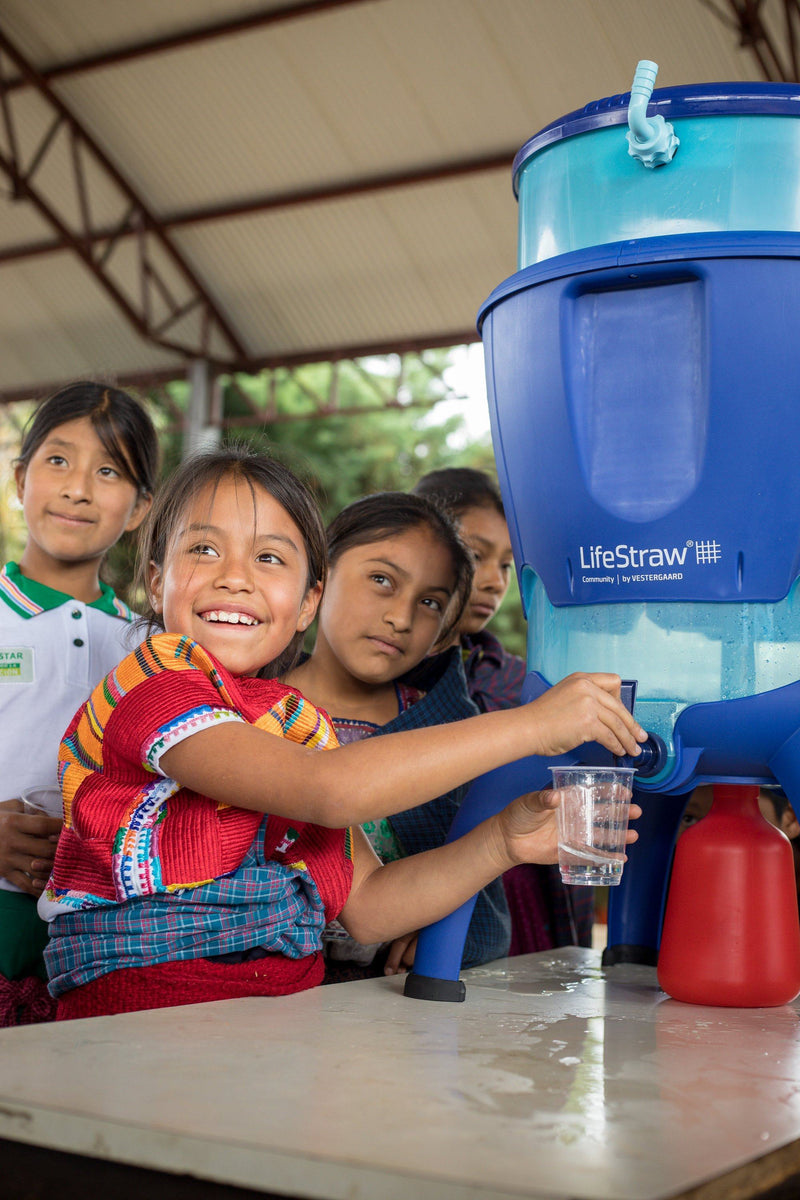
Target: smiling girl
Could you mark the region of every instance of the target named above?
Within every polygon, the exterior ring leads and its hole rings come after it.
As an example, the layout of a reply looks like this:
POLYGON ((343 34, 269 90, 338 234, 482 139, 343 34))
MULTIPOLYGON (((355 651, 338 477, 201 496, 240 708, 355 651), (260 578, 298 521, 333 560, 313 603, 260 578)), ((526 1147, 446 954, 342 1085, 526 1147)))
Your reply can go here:
MULTIPOLYGON (((473 569, 470 555, 448 517, 423 497, 396 492, 372 494, 351 504, 334 519, 327 531, 330 564, 313 653, 284 679, 329 712, 340 744, 380 735, 463 719, 480 711, 469 696, 460 653, 456 648, 425 662, 436 643, 449 640, 471 593, 473 569)), ((385 862, 443 845, 468 785, 462 785, 422 805, 363 827, 378 856, 385 862)), ((393 972, 413 964, 413 942, 398 941, 393 947, 362 947, 344 935, 340 926, 326 931, 328 982, 393 972)), ((479 894, 467 934, 462 964, 466 968, 506 955, 510 943, 510 921, 501 881, 494 880, 479 894)))
POLYGON ((298 479, 275 462, 235 448, 190 459, 169 479, 155 505, 142 544, 142 577, 146 583, 153 626, 165 631, 149 637, 100 684, 67 730, 59 756, 66 822, 40 912, 52 925, 46 960, 60 1018, 297 991, 322 981, 321 934, 334 917, 362 944, 398 938, 448 913, 517 861, 555 861, 554 796, 535 793, 521 798, 456 842, 382 867, 358 825, 421 803, 487 770, 532 753, 559 754, 584 741, 598 740, 615 754, 636 754, 643 732, 620 702, 618 676, 574 675, 528 706, 338 747, 327 714, 275 677, 290 668, 319 602, 326 574, 325 538, 315 501, 298 479))
POLYGON ((108 551, 126 531, 135 530, 149 509, 157 476, 158 450, 155 429, 143 407, 121 390, 78 381, 39 405, 25 434, 15 466, 16 485, 27 527, 27 540, 18 563, 8 561, 0 572, 0 711, 5 745, 0 821, 0 1024, 17 1024, 48 1015, 42 958, 47 929, 37 917, 35 902, 49 874, 61 822, 61 803, 56 790, 48 816, 22 812, 21 792, 32 787, 56 787, 58 747, 65 728, 94 685, 130 650, 130 611, 100 579, 100 568, 108 551))

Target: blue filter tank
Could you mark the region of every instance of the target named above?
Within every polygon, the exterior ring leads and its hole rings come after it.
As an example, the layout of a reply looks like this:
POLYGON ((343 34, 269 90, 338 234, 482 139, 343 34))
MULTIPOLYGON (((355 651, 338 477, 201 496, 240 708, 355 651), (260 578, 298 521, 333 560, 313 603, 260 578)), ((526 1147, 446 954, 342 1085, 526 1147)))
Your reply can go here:
MULTIPOLYGON (((607 961, 655 962, 672 855, 683 808, 694 786, 708 781, 781 786, 800 810, 800 85, 711 84, 652 91, 656 66, 643 63, 630 93, 595 102, 552 123, 525 144, 515 160, 512 177, 519 200, 519 271, 495 289, 480 310, 494 448, 529 630, 527 700, 573 671, 612 671, 637 684, 636 717, 651 736, 637 766, 636 791, 643 813, 620 885, 610 891, 607 961)), ((456 981, 470 905, 422 934, 406 993, 423 995, 425 979, 456 981)), ((520 791, 547 785, 550 760, 530 759, 475 783, 455 821, 453 837, 520 791)), ((604 752, 596 745, 566 758, 602 763, 604 752)))
POLYGON ((637 155, 629 95, 611 97, 556 121, 528 142, 515 161, 521 270, 496 289, 480 310, 494 445, 528 623, 528 696, 575 670, 611 670, 638 682, 636 716, 652 737, 636 783, 640 791, 659 792, 659 803, 649 805, 616 904, 623 912, 621 940, 655 953, 669 860, 685 798, 696 784, 714 780, 782 784, 800 809, 800 477, 796 449, 800 436, 800 87, 762 84, 694 86, 657 91, 638 110, 639 128, 667 127, 670 145, 657 163, 637 155), (652 892, 646 904, 628 895, 645 872, 652 892))

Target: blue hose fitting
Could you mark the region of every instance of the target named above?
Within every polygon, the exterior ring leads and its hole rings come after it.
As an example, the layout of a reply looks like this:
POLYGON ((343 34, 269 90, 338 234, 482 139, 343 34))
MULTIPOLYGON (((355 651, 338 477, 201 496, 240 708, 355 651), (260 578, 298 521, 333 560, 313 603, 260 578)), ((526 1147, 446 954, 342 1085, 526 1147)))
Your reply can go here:
POLYGON ((647 117, 647 107, 654 87, 659 65, 648 60, 641 60, 637 66, 632 86, 628 112, 628 153, 649 168, 665 165, 671 161, 680 143, 671 124, 661 116, 647 117))

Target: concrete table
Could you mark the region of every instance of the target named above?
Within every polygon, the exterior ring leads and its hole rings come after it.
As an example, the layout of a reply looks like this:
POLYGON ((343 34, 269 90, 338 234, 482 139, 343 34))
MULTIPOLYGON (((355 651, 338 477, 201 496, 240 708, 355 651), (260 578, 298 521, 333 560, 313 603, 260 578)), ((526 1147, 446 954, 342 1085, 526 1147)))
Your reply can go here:
MULTIPOLYGON (((323 987, 294 997, 233 1001, 0 1031, 0 1137, 18 1143, 90 1157, 65 1159, 79 1178, 92 1158, 195 1177, 264 1193, 342 1200, 517 1200, 656 1200, 676 1196, 753 1196, 800 1169, 800 1014, 797 1004, 763 1011, 682 1006, 659 991, 653 968, 625 965, 602 969, 598 952, 573 948, 504 960, 464 973, 468 993, 464 1004, 439 1004, 405 998, 400 977, 323 987)), ((192 1183, 192 1196, 203 1197, 204 1184, 192 1183)))

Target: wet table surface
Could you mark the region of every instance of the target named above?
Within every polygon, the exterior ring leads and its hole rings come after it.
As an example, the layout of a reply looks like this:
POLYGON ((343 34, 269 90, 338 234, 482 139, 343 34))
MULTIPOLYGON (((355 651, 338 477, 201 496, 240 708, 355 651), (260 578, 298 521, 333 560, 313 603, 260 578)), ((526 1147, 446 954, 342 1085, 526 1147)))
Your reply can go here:
POLYGON ((797 1004, 762 1010, 691 1007, 671 1000, 658 989, 654 968, 621 965, 603 970, 598 952, 571 948, 502 961, 466 972, 467 1002, 448 1004, 406 999, 399 977, 335 985, 280 999, 247 999, 0 1031, 0 1137, 267 1192, 325 1198, 467 1200, 529 1196, 586 1200, 652 1200, 680 1195, 721 1176, 739 1177, 752 1161, 785 1158, 800 1135, 800 1010, 797 1004))

